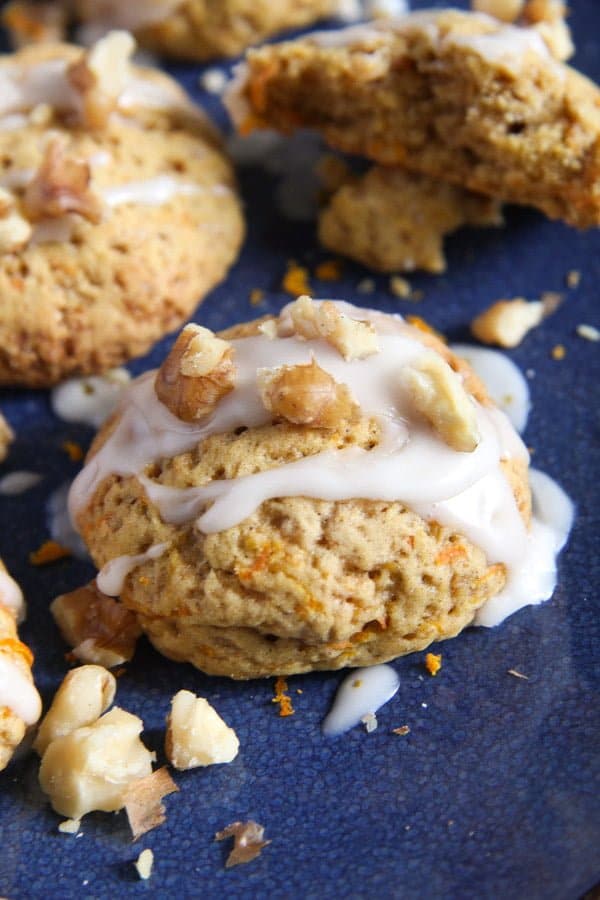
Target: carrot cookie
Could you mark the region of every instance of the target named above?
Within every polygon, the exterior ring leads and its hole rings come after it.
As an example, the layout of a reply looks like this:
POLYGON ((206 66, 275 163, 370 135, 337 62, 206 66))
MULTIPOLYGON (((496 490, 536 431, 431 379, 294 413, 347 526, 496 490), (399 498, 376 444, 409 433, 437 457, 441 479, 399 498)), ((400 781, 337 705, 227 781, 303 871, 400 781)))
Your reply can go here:
POLYGON ((319 240, 329 249, 352 258, 374 269, 386 272, 422 270, 437 273, 445 271, 446 262, 443 250, 443 237, 463 225, 485 226, 502 224, 501 208, 498 201, 425 176, 409 173, 401 169, 374 166, 364 176, 350 180, 336 191, 319 217, 319 240))
POLYGON ((392 20, 376 22, 250 51, 229 93, 228 104, 238 128, 245 133, 260 127, 274 127, 287 132, 300 127, 316 128, 333 147, 364 156, 384 165, 395 165, 510 202, 532 205, 579 228, 600 225, 600 93, 593 83, 554 58, 537 29, 507 25, 485 14, 444 10, 419 12, 392 20))
POLYGON ((186 326, 160 370, 147 373, 129 386, 119 412, 102 429, 70 493, 70 509, 98 567, 97 587, 130 607, 155 647, 173 659, 189 661, 208 673, 243 678, 372 664, 423 648, 434 640, 456 635, 493 601, 511 610, 536 600, 538 583, 545 589, 552 566, 539 548, 535 520, 531 526, 527 451, 502 412, 493 405, 474 373, 436 338, 396 317, 333 302, 316 302, 305 296, 286 307, 279 318, 259 320, 217 335, 196 325, 186 326))
POLYGON ((114 0, 76 0, 75 9, 81 21, 100 28, 122 28, 133 32, 142 46, 169 56, 198 61, 238 55, 247 47, 286 29, 298 28, 337 13, 345 4, 342 0, 218 0, 143 0, 133 3, 125 3, 114 0))
POLYGON ((0 770, 4 769, 10 760, 14 751, 23 739, 28 728, 36 723, 41 713, 41 700, 33 682, 31 670, 33 656, 29 648, 18 639, 17 624, 24 612, 24 602, 20 588, 7 572, 0 559, 0 770))
POLYGON ((181 323, 225 273, 236 256, 244 229, 231 169, 212 127, 172 80, 157 72, 131 66, 128 59, 135 44, 127 33, 115 31, 86 52, 68 45, 35 45, 0 60, 0 338, 0 384, 47 386, 71 374, 100 372, 146 351, 158 338, 181 323))

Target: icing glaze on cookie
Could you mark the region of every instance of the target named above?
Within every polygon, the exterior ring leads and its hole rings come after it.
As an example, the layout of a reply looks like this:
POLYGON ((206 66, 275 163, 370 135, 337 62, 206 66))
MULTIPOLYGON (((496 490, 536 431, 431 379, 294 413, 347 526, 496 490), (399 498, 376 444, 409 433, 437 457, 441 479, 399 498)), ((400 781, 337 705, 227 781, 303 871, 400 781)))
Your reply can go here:
POLYGON ((99 590, 110 596, 118 596, 121 592, 125 578, 132 571, 146 561, 156 559, 162 555, 168 547, 168 543, 162 543, 151 546, 144 554, 125 555, 112 560, 106 564, 98 574, 96 580, 99 590))

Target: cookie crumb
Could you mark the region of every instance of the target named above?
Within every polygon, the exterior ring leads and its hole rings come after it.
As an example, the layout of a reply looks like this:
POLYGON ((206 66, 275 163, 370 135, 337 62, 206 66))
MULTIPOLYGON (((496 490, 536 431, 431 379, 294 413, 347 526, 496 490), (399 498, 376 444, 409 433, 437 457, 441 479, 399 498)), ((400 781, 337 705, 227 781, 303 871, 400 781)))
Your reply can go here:
POLYGON ((297 264, 294 261, 290 261, 282 281, 282 289, 291 296, 298 297, 305 294, 311 294, 312 290, 308 278, 308 272, 306 268, 297 264))
POLYGON ((578 270, 571 270, 567 273, 566 280, 567 286, 572 289, 574 289, 578 287, 581 281, 581 272, 578 270))
POLYGON ((270 840, 263 840, 264 832, 264 827, 254 821, 250 820, 246 822, 238 821, 230 824, 224 829, 215 834, 215 840, 220 841, 230 837, 234 837, 234 845, 225 863, 226 868, 249 862, 259 856, 263 848, 270 844, 270 840))
POLYGON ((343 266, 341 260, 333 259, 326 260, 318 264, 315 269, 315 276, 318 280, 335 282, 339 281, 342 276, 343 266))
POLYGON ((81 819, 67 819, 59 823, 58 828, 59 832, 69 834, 76 834, 80 831, 81 819))
POLYGON ((376 714, 372 712, 369 712, 362 716, 360 721, 365 727, 365 732, 370 733, 377 729, 378 725, 376 714))
POLYGON ((280 676, 276 680, 274 688, 275 697, 273 697, 271 702, 279 704, 279 717, 285 717, 293 715, 295 711, 294 711, 291 699, 286 692, 288 691, 288 687, 286 679, 280 676))
POLYGON ((265 294, 264 290, 257 288, 253 288, 250 292, 249 297, 249 301, 252 306, 257 306, 261 304, 264 300, 265 294))
POLYGON ((224 71, 218 68, 209 68, 199 76, 199 86, 210 94, 221 95, 226 87, 228 80, 224 71))
POLYGON ((407 299, 411 296, 412 290, 410 283, 407 280, 400 276, 395 275, 390 278, 389 283, 389 290, 393 295, 403 299, 407 299))
POLYGON ((54 540, 47 540, 35 551, 30 552, 29 557, 29 562, 33 565, 39 566, 48 564, 61 559, 69 557, 72 555, 71 551, 54 540))
POLYGON ((576 332, 579 337, 592 342, 596 342, 600 341, 600 330, 593 326, 584 323, 577 325, 576 332))
POLYGON ((141 880, 147 880, 150 878, 152 871, 154 859, 153 851, 147 847, 140 854, 134 865, 141 880))
POLYGON ((427 653, 425 659, 425 666, 427 670, 431 676, 435 676, 442 667, 442 655, 440 654, 427 653))
POLYGON ((508 669, 507 673, 517 678, 525 680, 529 680, 529 676, 527 676, 514 669, 508 669))
POLYGON ((365 294, 369 294, 375 292, 376 285, 374 279, 368 278, 364 278, 359 281, 356 286, 357 292, 365 294))
POLYGON ((84 453, 82 447, 77 443, 73 441, 68 440, 63 442, 62 448, 68 456, 71 461, 76 462, 80 461, 83 457, 84 453))
POLYGON ((404 725, 397 728, 392 729, 392 733, 400 736, 404 736, 410 733, 411 728, 407 725, 404 725))
POLYGON ((561 360, 565 358, 566 354, 566 348, 561 344, 557 344, 552 348, 551 353, 552 358, 556 360, 561 360))

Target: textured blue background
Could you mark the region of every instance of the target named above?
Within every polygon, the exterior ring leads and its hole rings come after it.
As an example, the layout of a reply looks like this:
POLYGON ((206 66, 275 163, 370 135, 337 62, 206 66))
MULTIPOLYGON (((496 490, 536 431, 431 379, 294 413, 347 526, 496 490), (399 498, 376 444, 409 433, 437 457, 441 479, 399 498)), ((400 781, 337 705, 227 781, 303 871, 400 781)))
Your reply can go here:
MULTIPOLYGON (((577 323, 600 324, 597 299, 600 247, 598 232, 579 234, 532 211, 512 209, 503 230, 463 231, 448 242, 448 273, 442 277, 415 276, 410 281, 426 295, 418 307, 390 296, 385 278, 377 278, 377 292, 366 299, 354 287, 367 271, 348 263, 341 283, 313 285, 317 294, 423 316, 454 340, 467 338, 471 316, 502 295, 536 297, 544 290, 565 290, 569 299, 510 356, 524 369, 532 369, 533 409, 525 439, 534 449, 534 464, 558 478, 577 503, 578 515, 570 543, 561 560, 559 586, 551 603, 521 611, 496 630, 470 630, 442 647, 444 668, 434 680, 424 673, 421 655, 397 660, 401 691, 379 714, 379 730, 367 736, 360 728, 334 741, 322 738, 319 726, 341 677, 335 673, 290 678, 296 715, 284 720, 275 715, 271 682, 229 683, 164 660, 145 643, 119 683, 118 703, 145 719, 147 744, 159 752, 170 696, 182 686, 209 697, 240 737, 241 753, 232 765, 176 775, 181 792, 166 799, 168 822, 132 845, 123 814, 86 816, 80 838, 57 833, 57 819, 38 790, 35 760, 23 759, 0 775, 0 895, 11 898, 136 896, 318 898, 400 897, 519 898, 546 900, 577 898, 600 878, 598 651, 598 478, 599 346, 575 336, 577 323), (274 842, 251 865, 224 871, 225 847, 212 841, 214 833, 234 819, 254 817, 274 842), (149 883, 139 882, 131 863, 145 846, 155 850, 155 870, 149 883), (571 268, 582 271, 581 286, 566 292, 565 275, 571 268), (560 341, 568 352, 563 362, 551 359, 549 350, 560 341), (412 731, 405 738, 391 734, 391 729, 408 722, 412 731), (511 667, 528 674, 528 682, 506 675, 511 667)), ((47 701, 65 673, 64 649, 47 608, 51 598, 91 577, 89 566, 72 560, 37 569, 27 564, 28 553, 48 537, 44 509, 49 492, 77 471, 60 448, 65 439, 89 443, 91 431, 54 419, 45 392, 1 392, 0 405, 17 431, 18 440, 0 474, 19 468, 42 472, 44 481, 24 496, 0 499, 0 553, 26 590, 31 612, 22 633, 36 652, 36 677, 47 701)), ((195 319, 215 329, 256 314, 247 299, 251 288, 265 288, 267 302, 257 312, 276 311, 288 299, 278 290, 287 258, 311 265, 327 256, 317 248, 312 227, 283 221, 272 208, 273 180, 258 169, 241 173, 250 237, 229 279, 206 300, 195 319)), ((572 23, 578 48, 574 65, 600 79, 600 9, 597 0, 572 0, 572 23)), ((171 69, 197 97, 198 66, 178 66, 171 69)), ((131 369, 137 372, 164 357, 167 340, 131 369)), ((217 100, 201 98, 224 121, 217 100)))

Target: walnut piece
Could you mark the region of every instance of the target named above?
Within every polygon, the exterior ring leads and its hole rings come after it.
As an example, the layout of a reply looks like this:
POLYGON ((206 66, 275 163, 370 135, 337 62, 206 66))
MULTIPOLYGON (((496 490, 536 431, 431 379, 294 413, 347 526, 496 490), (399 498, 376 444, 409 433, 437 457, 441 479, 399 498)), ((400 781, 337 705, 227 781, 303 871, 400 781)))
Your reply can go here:
POLYGON ((473 452, 479 444, 480 436, 474 404, 465 391, 461 379, 438 354, 428 352, 411 365, 406 367, 403 372, 404 381, 408 388, 412 402, 419 413, 426 418, 448 446, 457 451, 473 452))
POLYGON ((116 684, 114 676, 103 667, 95 665, 85 665, 68 672, 56 693, 48 711, 42 720, 33 746, 40 756, 44 754, 50 743, 57 738, 69 734, 77 728, 94 723, 111 704, 115 696, 116 684))
POLYGON ((0 412, 0 463, 4 460, 8 454, 9 445, 14 441, 14 432, 2 414, 0 412))
POLYGON ((494 344, 507 348, 512 348, 518 346, 529 331, 540 323, 546 314, 546 309, 543 301, 535 301, 529 302, 521 297, 510 300, 499 300, 478 316, 471 323, 471 331, 476 338, 486 344, 494 344))
POLYGON ((524 0, 472 0, 472 9, 477 12, 487 14, 495 18, 505 22, 514 22, 522 12, 524 0))
POLYGON ((178 418, 186 422, 194 422, 206 416, 212 412, 221 398, 234 389, 236 370, 233 360, 233 348, 229 343, 218 338, 210 330, 191 323, 182 330, 169 354, 158 371, 155 380, 155 391, 158 398, 178 418))
POLYGON ((162 767, 149 775, 133 782, 126 787, 123 797, 126 812, 134 841, 144 834, 163 823, 166 818, 165 808, 161 801, 164 796, 178 791, 179 789, 170 776, 166 767, 162 767))
POLYGON ((567 5, 560 0, 527 0, 523 10, 523 18, 526 23, 531 24, 536 24, 542 22, 552 22, 558 20, 564 20, 567 14, 567 5))
POLYGON ((230 837, 234 837, 234 846, 227 859, 225 864, 227 868, 249 862, 260 855, 263 848, 272 842, 268 840, 263 840, 264 832, 264 827, 254 821, 250 820, 246 822, 237 821, 232 823, 221 831, 216 833, 215 840, 220 841, 230 837))
POLYGON ((84 125, 93 130, 100 130, 105 127, 112 112, 117 108, 119 97, 125 87, 130 71, 130 58, 135 49, 135 41, 129 33, 124 31, 112 31, 93 45, 80 59, 70 65, 67 71, 67 77, 72 87, 81 95, 81 115, 84 125))
POLYGON ((88 584, 66 594, 58 596, 52 603, 50 609, 64 639, 73 649, 74 656, 83 662, 93 663, 110 668, 128 661, 133 657, 141 629, 135 615, 117 600, 102 593, 98 588, 94 580, 88 584))
POLYGON ((361 410, 353 398, 347 386, 336 382, 331 375, 321 368, 313 359, 309 364, 286 366, 270 369, 259 369, 257 375, 258 387, 264 407, 278 417, 297 425, 309 425, 316 428, 333 429, 339 427, 346 422, 356 421, 361 410))
POLYGON ((59 218, 68 213, 75 213, 94 223, 98 223, 102 216, 102 200, 90 189, 91 173, 89 162, 68 155, 65 140, 54 136, 47 144, 41 164, 36 174, 26 188, 24 198, 24 210, 30 221, 36 221, 46 218, 59 218))
POLYGON ((332 301, 324 301, 316 305, 309 296, 303 295, 290 305, 289 312, 296 334, 308 340, 325 339, 348 361, 365 358, 380 351, 374 326, 370 322, 354 319, 341 313, 332 301))
POLYGON ((77 820, 92 810, 113 811, 121 809, 125 802, 125 791, 128 785, 151 774, 151 766, 154 756, 142 743, 139 736, 143 728, 141 719, 119 708, 115 707, 90 725, 81 727, 52 741, 44 753, 39 774, 40 785, 57 813, 77 820))
POLYGON ((239 741, 234 730, 227 725, 205 698, 197 697, 191 691, 181 690, 172 699, 170 713, 167 720, 167 729, 165 741, 165 752, 170 762, 176 769, 185 770, 200 766, 231 762, 237 755, 239 748, 239 741))

